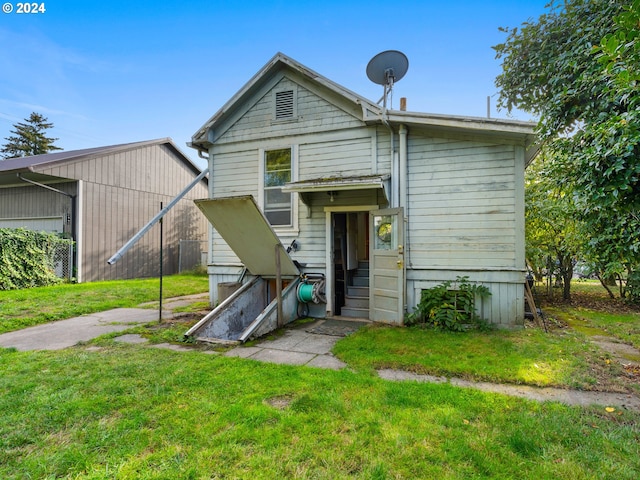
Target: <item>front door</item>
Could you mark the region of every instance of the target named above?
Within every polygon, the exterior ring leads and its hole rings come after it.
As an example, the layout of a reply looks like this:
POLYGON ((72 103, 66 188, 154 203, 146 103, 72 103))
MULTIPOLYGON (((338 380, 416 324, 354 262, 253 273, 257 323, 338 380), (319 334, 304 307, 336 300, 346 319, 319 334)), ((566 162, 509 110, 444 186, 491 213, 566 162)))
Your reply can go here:
POLYGON ((370 213, 371 238, 370 273, 370 319, 374 321, 397 324, 402 324, 404 320, 405 301, 404 246, 403 234, 404 228, 402 207, 393 209, 379 210, 370 213))

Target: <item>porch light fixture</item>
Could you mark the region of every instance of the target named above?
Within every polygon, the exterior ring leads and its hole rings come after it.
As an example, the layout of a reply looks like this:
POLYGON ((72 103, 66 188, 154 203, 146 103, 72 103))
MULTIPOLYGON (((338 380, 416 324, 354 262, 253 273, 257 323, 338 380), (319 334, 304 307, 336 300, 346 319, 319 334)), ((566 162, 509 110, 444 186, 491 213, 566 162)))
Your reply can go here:
POLYGON ((335 191, 328 191, 327 193, 330 197, 330 202, 334 202, 334 197, 337 196, 337 192, 335 191))

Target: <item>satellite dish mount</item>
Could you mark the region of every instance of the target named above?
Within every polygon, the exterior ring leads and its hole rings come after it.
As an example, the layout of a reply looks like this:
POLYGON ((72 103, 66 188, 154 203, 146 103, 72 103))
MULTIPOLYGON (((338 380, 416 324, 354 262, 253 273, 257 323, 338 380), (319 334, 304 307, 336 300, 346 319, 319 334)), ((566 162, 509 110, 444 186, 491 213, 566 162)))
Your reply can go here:
POLYGON ((386 112, 387 106, 387 99, 391 94, 395 82, 401 80, 407 72, 409 63, 407 57, 402 52, 395 50, 389 50, 380 53, 373 57, 369 62, 366 69, 367 77, 374 83, 385 86, 383 96, 377 103, 383 102, 383 108, 386 112))

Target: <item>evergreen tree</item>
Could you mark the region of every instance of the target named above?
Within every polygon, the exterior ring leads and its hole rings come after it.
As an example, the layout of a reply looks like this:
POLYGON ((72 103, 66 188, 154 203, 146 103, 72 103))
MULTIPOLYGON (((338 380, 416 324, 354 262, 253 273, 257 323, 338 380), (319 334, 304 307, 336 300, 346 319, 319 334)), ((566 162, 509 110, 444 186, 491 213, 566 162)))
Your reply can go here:
POLYGON ((0 150, 0 155, 3 159, 30 156, 48 153, 55 150, 62 150, 62 148, 55 146, 54 142, 59 139, 46 136, 46 130, 53 128, 53 123, 48 122, 47 118, 37 113, 33 112, 24 123, 20 122, 14 125, 14 129, 10 133, 15 134, 6 138, 7 142, 0 150))

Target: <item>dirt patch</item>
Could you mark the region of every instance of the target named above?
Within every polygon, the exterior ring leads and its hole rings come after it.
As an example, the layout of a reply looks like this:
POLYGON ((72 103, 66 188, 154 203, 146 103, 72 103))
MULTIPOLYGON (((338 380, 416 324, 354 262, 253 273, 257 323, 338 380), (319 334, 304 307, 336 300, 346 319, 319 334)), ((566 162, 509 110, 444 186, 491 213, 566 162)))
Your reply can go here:
POLYGON ((293 400, 293 396, 289 395, 278 396, 269 398, 264 400, 265 403, 279 410, 283 410, 289 407, 289 406, 293 400))
POLYGON ((594 336, 590 338, 590 341, 609 353, 614 359, 624 365, 634 365, 640 367, 640 361, 635 359, 640 359, 640 351, 633 346, 623 343, 616 338, 605 336, 594 336))
MULTIPOLYGON (((545 316, 547 328, 550 334, 570 334, 576 332, 584 334, 589 342, 599 348, 601 353, 589 354, 585 353, 585 357, 590 366, 591 374, 596 380, 591 390, 605 392, 640 392, 640 376, 636 367, 640 366, 640 351, 634 347, 611 335, 604 329, 593 325, 587 319, 571 320, 570 324, 559 313, 558 316, 545 316)), ((559 298, 549 299, 542 299, 542 308, 559 307, 583 308, 589 310, 608 313, 614 315, 619 314, 640 313, 640 307, 630 304, 618 298, 612 299, 604 291, 597 293, 592 292, 588 293, 580 292, 572 293, 572 301, 564 302, 559 298)), ((532 328, 537 328, 531 321, 525 327, 532 328)))
POLYGON ((609 313, 616 314, 623 313, 640 313, 640 305, 633 305, 620 298, 611 298, 604 292, 598 293, 572 292, 570 301, 563 301, 559 296, 552 299, 542 298, 539 301, 543 309, 545 305, 558 306, 566 306, 577 307, 609 313))

